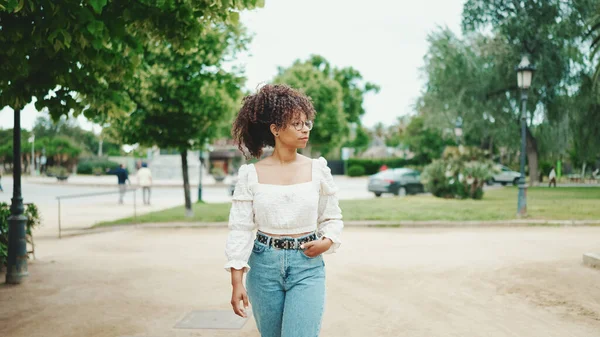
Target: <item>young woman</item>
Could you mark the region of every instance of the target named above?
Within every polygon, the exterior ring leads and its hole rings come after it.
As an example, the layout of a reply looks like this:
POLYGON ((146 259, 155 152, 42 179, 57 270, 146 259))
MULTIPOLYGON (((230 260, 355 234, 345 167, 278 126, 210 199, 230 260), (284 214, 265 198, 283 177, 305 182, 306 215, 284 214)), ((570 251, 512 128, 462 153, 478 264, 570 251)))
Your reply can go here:
POLYGON ((240 166, 229 219, 229 233, 226 245, 227 262, 225 269, 230 271, 233 289, 231 303, 236 314, 246 318, 246 309, 250 303, 259 330, 262 337, 310 337, 319 335, 325 300, 325 273, 322 253, 332 253, 340 246, 343 224, 335 186, 330 171, 324 158, 313 159, 297 154, 297 149, 306 147, 316 114, 311 101, 307 96, 285 85, 265 85, 255 94, 244 98, 242 107, 234 123, 232 133, 241 150, 249 152, 251 157, 261 158, 263 147, 270 146, 274 148, 272 155, 254 164, 240 166), (246 289, 243 284, 243 276, 246 271, 246 289))

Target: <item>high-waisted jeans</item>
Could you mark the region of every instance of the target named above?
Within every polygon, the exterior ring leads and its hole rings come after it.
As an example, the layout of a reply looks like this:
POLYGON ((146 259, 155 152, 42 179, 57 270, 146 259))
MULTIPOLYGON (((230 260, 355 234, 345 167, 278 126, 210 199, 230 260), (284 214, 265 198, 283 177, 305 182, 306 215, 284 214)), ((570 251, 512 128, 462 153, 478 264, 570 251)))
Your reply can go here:
POLYGON ((250 269, 246 278, 247 291, 257 325, 262 337, 315 337, 319 335, 325 301, 325 273, 323 257, 320 255, 314 258, 310 258, 304 254, 303 250, 287 250, 274 248, 259 242, 255 240, 253 250, 249 260, 250 269))

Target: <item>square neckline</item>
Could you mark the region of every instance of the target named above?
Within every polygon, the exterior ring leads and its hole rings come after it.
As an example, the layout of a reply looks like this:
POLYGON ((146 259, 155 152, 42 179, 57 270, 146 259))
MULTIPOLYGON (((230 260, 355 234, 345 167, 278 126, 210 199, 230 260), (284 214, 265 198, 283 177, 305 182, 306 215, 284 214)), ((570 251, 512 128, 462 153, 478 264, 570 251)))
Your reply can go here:
POLYGON ((255 182, 257 185, 266 186, 279 186, 283 187, 294 186, 299 186, 311 183, 315 182, 314 181, 315 175, 314 171, 315 167, 315 159, 311 157, 311 179, 308 181, 299 183, 289 184, 276 184, 260 183, 258 178, 258 174, 254 163, 250 164, 253 170, 255 178, 255 182))

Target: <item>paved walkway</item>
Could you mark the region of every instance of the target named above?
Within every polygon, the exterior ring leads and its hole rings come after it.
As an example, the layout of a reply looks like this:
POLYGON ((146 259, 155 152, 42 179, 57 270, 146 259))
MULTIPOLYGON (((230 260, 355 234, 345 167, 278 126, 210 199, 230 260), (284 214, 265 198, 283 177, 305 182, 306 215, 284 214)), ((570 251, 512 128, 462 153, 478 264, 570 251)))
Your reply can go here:
MULTIPOLYGON (((473 337, 487 336, 498 337, 597 337, 600 330, 600 271, 582 266, 582 253, 598 249, 599 227, 571 227, 432 229, 349 228, 344 233, 344 243, 338 253, 326 256, 328 297, 321 335, 329 337, 399 336, 422 337, 450 336, 473 337)), ((229 276, 222 268, 224 261, 223 247, 227 231, 221 228, 186 229, 130 229, 62 239, 47 238, 38 241, 38 259, 30 263, 30 278, 20 286, 0 285, 0 325, 3 337, 119 337, 123 336, 150 337, 234 337, 259 337, 253 320, 248 320, 241 330, 182 330, 173 328, 190 311, 217 310, 229 312, 231 291, 229 276)))

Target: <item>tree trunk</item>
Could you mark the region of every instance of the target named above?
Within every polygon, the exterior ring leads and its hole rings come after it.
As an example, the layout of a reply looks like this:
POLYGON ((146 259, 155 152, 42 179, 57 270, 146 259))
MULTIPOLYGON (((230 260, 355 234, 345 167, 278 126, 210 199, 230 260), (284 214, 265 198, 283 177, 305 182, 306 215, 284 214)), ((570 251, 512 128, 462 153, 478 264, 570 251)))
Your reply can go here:
POLYGON ((187 150, 185 150, 180 153, 182 162, 182 166, 183 182, 185 202, 185 207, 186 217, 192 217, 193 213, 191 205, 190 188, 188 169, 187 156, 187 150))
POLYGON ((526 144, 527 160, 529 168, 529 186, 536 186, 539 178, 538 173, 538 151, 537 142, 530 130, 528 126, 526 129, 526 144))

